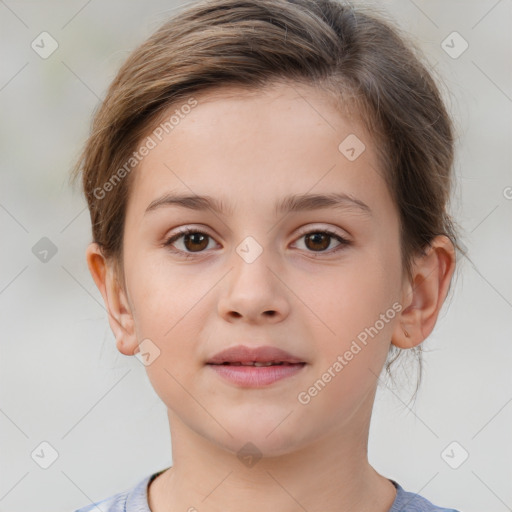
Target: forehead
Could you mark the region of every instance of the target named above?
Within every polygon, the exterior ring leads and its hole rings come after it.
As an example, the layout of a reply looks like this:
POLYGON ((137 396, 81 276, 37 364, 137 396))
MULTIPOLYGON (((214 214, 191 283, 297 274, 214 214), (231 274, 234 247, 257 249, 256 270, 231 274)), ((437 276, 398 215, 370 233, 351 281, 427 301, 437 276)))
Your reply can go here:
POLYGON ((145 207, 160 194, 169 190, 200 194, 207 193, 228 196, 234 193, 267 196, 271 194, 305 193, 317 184, 325 190, 340 184, 339 178, 353 192, 362 186, 376 186, 382 178, 379 163, 378 149, 358 116, 354 106, 347 104, 341 113, 339 105, 328 92, 301 84, 278 83, 262 89, 249 90, 238 87, 223 87, 193 95, 195 107, 180 110, 180 106, 193 104, 186 99, 168 109, 146 134, 155 145, 134 171, 131 198, 137 208, 145 207), (356 159, 350 160, 354 153, 360 153, 356 159), (165 124, 174 114, 174 122, 165 124))

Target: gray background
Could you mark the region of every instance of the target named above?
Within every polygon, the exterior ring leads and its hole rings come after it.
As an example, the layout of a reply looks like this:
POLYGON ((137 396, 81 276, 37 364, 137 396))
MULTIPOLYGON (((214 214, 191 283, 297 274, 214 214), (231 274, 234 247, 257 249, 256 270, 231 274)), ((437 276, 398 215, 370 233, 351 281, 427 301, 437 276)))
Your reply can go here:
MULTIPOLYGON (((0 218, 3 249, 0 253, 0 381, 0 511, 66 512, 130 487, 145 476, 171 465, 171 447, 165 408, 153 390, 138 359, 117 353, 102 299, 86 267, 85 249, 90 240, 90 219, 81 193, 68 187, 67 175, 88 133, 92 113, 126 55, 181 4, 174 1, 0 1, 0 218), (60 46, 44 60, 30 46, 42 31, 48 31, 60 46), (46 470, 31 455, 46 440, 58 453, 58 459, 46 470), (58 251, 44 263, 32 251, 43 236, 49 238, 58 251)), ((416 403, 407 405, 416 375, 403 375, 402 385, 394 388, 384 379, 377 395, 369 445, 370 460, 378 471, 438 504, 467 512, 512 510, 512 335, 512 244, 510 233, 512 202, 511 143, 512 100, 511 45, 512 2, 508 0, 456 1, 397 0, 378 3, 416 40, 444 81, 447 103, 456 120, 458 133, 456 171, 458 178, 452 210, 464 230, 464 240, 472 261, 463 260, 452 292, 432 336, 425 342, 425 375, 416 403), (470 44, 467 50, 455 59, 446 53, 441 42, 455 30, 470 44), (440 454, 455 440, 470 456, 458 469, 452 469, 440 454)), ((461 448, 455 448, 451 460, 460 458, 461 448)), ((461 39, 452 43, 459 50, 461 39)))

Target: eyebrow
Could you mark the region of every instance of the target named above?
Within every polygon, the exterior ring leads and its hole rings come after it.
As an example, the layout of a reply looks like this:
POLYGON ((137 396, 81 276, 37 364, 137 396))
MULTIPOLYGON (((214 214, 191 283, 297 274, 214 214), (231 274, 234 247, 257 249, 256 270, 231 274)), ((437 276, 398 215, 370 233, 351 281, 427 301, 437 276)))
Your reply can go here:
MULTIPOLYGON (((286 196, 277 203, 274 211, 276 215, 291 212, 307 211, 319 209, 332 208, 336 208, 346 210, 353 210, 370 216, 372 212, 368 205, 362 201, 348 194, 342 193, 329 193, 327 194, 294 194, 286 196)), ((202 196, 195 195, 166 193, 162 196, 152 201, 146 209, 145 214, 163 207, 175 206, 200 211, 211 210, 219 214, 231 214, 232 210, 227 208, 223 201, 207 195, 202 196)))

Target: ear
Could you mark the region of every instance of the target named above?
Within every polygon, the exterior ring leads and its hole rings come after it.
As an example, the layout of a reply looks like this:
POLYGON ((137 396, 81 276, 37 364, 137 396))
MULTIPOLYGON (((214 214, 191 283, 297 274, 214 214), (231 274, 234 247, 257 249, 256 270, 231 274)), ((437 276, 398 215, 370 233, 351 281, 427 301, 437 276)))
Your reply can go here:
POLYGON ((102 295, 106 306, 111 328, 116 338, 116 345, 119 351, 126 355, 133 355, 135 350, 138 346, 134 320, 128 299, 122 286, 119 285, 118 277, 115 272, 114 265, 103 256, 100 246, 93 242, 86 248, 86 257, 89 270, 96 284, 102 295))
POLYGON ((438 235, 430 244, 425 253, 416 257, 412 266, 412 279, 405 279, 402 289, 402 299, 401 303, 403 307, 392 335, 392 344, 400 348, 407 349, 418 345, 430 335, 436 323, 438 315, 446 297, 455 267, 455 249, 450 239, 444 235, 438 235))

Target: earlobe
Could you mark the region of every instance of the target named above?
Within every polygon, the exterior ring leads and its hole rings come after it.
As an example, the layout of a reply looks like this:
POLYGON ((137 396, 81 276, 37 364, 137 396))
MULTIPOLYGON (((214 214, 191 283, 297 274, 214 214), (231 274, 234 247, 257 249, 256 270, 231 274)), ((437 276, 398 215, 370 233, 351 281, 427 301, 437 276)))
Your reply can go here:
POLYGON ((86 253, 86 257, 89 270, 103 298, 108 315, 109 323, 116 339, 116 345, 119 351, 126 355, 133 355, 138 345, 135 330, 135 326, 133 317, 126 294, 119 282, 118 277, 115 272, 114 265, 105 258, 99 245, 93 242, 87 248, 86 253))
POLYGON ((418 345, 428 337, 434 328, 440 311, 446 297, 455 267, 455 251, 451 241, 446 235, 438 235, 432 242, 424 254, 418 256, 413 263, 412 280, 405 283, 402 292, 403 308, 392 336, 392 344, 403 349, 411 348, 418 345))

